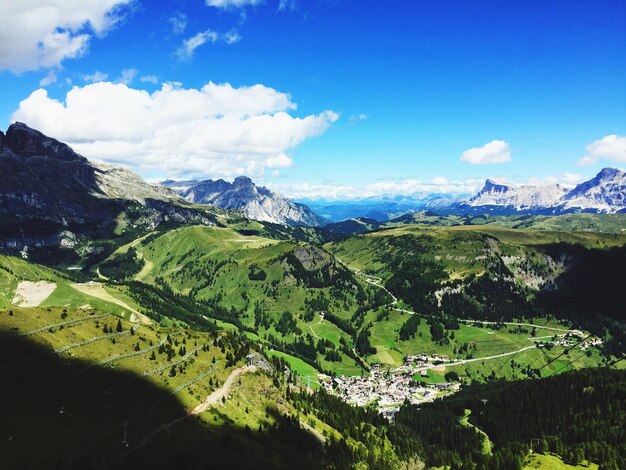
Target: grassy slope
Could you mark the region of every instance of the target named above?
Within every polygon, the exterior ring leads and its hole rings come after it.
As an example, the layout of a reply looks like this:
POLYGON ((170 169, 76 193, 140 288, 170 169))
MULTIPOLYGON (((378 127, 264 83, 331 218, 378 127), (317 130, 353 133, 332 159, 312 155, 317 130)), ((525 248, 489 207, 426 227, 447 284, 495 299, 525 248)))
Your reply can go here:
MULTIPOLYGON (((283 385, 278 386, 265 374, 258 372, 239 375, 226 398, 193 419, 183 420, 160 432, 154 433, 161 425, 175 421, 201 402, 225 381, 230 372, 243 363, 226 367, 226 353, 213 344, 212 334, 180 329, 165 329, 155 325, 141 326, 137 332, 77 346, 58 355, 49 353, 50 348, 59 348, 104 335, 103 328, 114 329, 119 319, 125 333, 133 324, 113 315, 96 319, 102 312, 56 308, 16 308, 10 316, 8 310, 0 310, 0 343, 12 353, 3 355, 0 369, 9 383, 0 393, 0 401, 13 405, 0 424, 0 447, 6 464, 13 466, 64 459, 73 454, 104 452, 114 459, 125 455, 120 445, 120 422, 131 420, 129 440, 137 458, 145 459, 145 452, 163 452, 170 458, 179 453, 196 455, 199 449, 214 447, 215 457, 219 460, 233 450, 238 438, 254 448, 241 450, 247 457, 254 459, 254 451, 273 469, 281 466, 271 463, 277 452, 299 452, 288 436, 269 437, 262 435, 279 423, 278 414, 296 416, 305 428, 314 428, 307 437, 316 443, 322 434, 340 439, 342 434, 311 414, 298 412, 286 398, 283 385), (155 348, 155 359, 150 359, 149 349, 160 344, 169 335, 176 351, 184 342, 188 353, 197 346, 209 345, 208 351, 200 350, 178 366, 176 376, 170 376, 171 363, 155 348), (76 319, 85 320, 71 326, 48 329, 21 340, 14 335, 76 319), (175 389, 208 371, 213 371, 210 375, 174 394, 175 389), (29 453, 33 439, 42 441, 37 453, 29 453), (35 381, 13 378, 25 374, 39 379, 35 381), (136 353, 136 346, 144 353, 124 358, 119 356, 136 353), (152 435, 145 448, 142 438, 147 435, 152 435), (39 411, 33 414, 31 400, 39 411), (150 372, 163 367, 162 373, 150 372), (256 439, 263 443, 259 449, 256 439)), ((317 371, 298 359, 278 352, 271 352, 285 360, 301 375, 317 380, 317 371)), ((302 454, 300 464, 309 469, 308 454, 302 454)), ((178 362, 182 356, 175 354, 172 361, 178 362)), ((138 460, 139 465, 147 465, 146 460, 138 460)), ((162 467, 153 462, 152 469, 162 467)))
POLYGON ((503 254, 514 255, 529 254, 537 251, 538 247, 563 243, 583 246, 589 248, 606 248, 626 245, 626 234, 601 234, 589 232, 520 230, 501 227, 476 225, 444 227, 413 225, 405 225, 397 227, 373 232, 326 244, 326 248, 351 267, 375 273, 385 277, 391 274, 386 270, 385 259, 391 252, 385 238, 405 235, 430 237, 433 258, 439 257, 452 277, 460 277, 472 273, 479 273, 483 271, 482 264, 476 258, 493 249, 490 239, 497 239, 503 254))
MULTIPOLYGON (((265 310, 276 322, 287 310, 292 312, 303 335, 310 334, 316 338, 320 336, 339 346, 339 338, 351 341, 349 336, 332 323, 326 322, 319 324, 317 317, 309 322, 304 321, 301 316, 306 298, 321 292, 330 297, 329 289, 311 289, 295 283, 293 279, 286 278, 279 257, 286 254, 296 246, 295 242, 275 240, 252 235, 242 235, 228 228, 186 227, 169 232, 144 245, 140 243, 135 244, 135 248, 152 268, 149 272, 142 272, 142 282, 154 283, 158 277, 163 277, 175 291, 186 295, 193 289, 199 299, 211 299, 219 292, 223 297, 222 304, 227 308, 233 307, 244 313, 239 317, 246 326, 254 327, 254 306, 259 302, 263 303, 265 310), (255 281, 248 278, 249 267, 252 263, 260 266, 267 274, 266 281, 255 281), (217 263, 225 263, 216 271, 217 263), (277 283, 277 288, 271 288, 272 282, 277 283)), ((358 374, 361 370, 352 359, 344 356, 341 363, 330 363, 319 356, 322 365, 339 373, 358 374)), ((333 304, 339 316, 349 317, 357 306, 348 292, 348 304, 336 300, 333 304)), ((267 329, 259 327, 258 334, 261 338, 272 335, 290 342, 296 338, 292 335, 283 336, 272 327, 267 329)))
MULTIPOLYGON (((548 266, 537 248, 558 243, 579 244, 590 248, 620 246, 626 243, 626 235, 604 235, 595 233, 525 230, 515 230, 499 227, 475 226, 436 227, 408 225, 371 233, 327 244, 326 248, 352 268, 374 273, 384 278, 392 275, 385 261, 398 252, 386 240, 399 236, 428 236, 425 242, 431 249, 425 256, 442 263, 451 279, 473 273, 480 274, 485 268, 479 258, 487 252, 522 259, 529 259, 548 275, 554 267, 548 266)), ((423 318, 415 338, 407 341, 400 341, 397 336, 401 326, 408 318, 408 314, 392 310, 387 319, 377 322, 377 312, 369 312, 366 318, 372 325, 370 342, 377 349, 377 353, 367 358, 369 362, 377 362, 387 366, 396 367, 400 365, 407 354, 428 353, 446 354, 451 357, 464 358, 453 351, 465 343, 474 345, 473 357, 484 357, 513 351, 533 343, 528 342, 529 334, 516 332, 511 329, 495 330, 461 324, 459 330, 454 330, 455 337, 446 346, 432 342, 427 322, 423 318)), ((452 367, 461 375, 482 379, 495 370, 504 377, 513 378, 523 376, 520 366, 513 367, 511 363, 532 364, 533 368, 540 368, 563 351, 562 347, 555 347, 551 351, 529 350, 512 357, 506 357, 452 367)), ((545 376, 560 371, 598 365, 602 359, 596 350, 588 357, 575 349, 568 356, 556 361, 541 371, 545 376), (560 369, 572 359, 574 363, 565 369, 560 369)), ((537 319, 534 324, 541 325, 567 327, 561 323, 537 319)), ((553 334, 549 331, 538 329, 538 336, 553 334)), ((520 278, 527 273, 519 270, 520 278)))
POLYGON ((594 462, 584 466, 583 464, 575 466, 565 463, 562 459, 557 456, 549 454, 531 454, 524 463, 524 470, 533 470, 537 469, 548 470, 572 470, 576 469, 581 470, 586 469, 591 470, 595 470, 599 467, 594 462))
MULTIPOLYGON (((79 360, 94 364, 111 360, 120 356, 136 352, 135 348, 138 344, 141 352, 158 345, 169 333, 176 352, 184 345, 188 354, 205 343, 210 345, 208 352, 199 350, 197 355, 193 354, 187 360, 180 364, 184 370, 171 377, 169 372, 171 368, 166 355, 155 350, 155 359, 151 361, 149 353, 134 356, 113 361, 105 367, 131 372, 165 389, 172 390, 206 371, 215 367, 215 372, 209 375, 215 381, 224 382, 230 371, 243 364, 226 367, 225 355, 219 347, 213 346, 213 339, 210 334, 190 330, 166 329, 153 325, 140 327, 134 335, 125 335, 112 339, 105 339, 71 349, 61 354, 61 358, 79 360), (163 371, 155 374, 143 375, 148 371, 152 371, 166 366, 163 371)), ((106 324, 109 329, 115 329, 119 317, 113 315, 103 318, 90 319, 102 312, 66 309, 67 318, 61 318, 63 310, 59 308, 14 308, 12 317, 5 311, 0 311, 0 331, 25 332, 47 325, 53 325, 59 322, 81 318, 87 321, 75 325, 42 332, 30 337, 32 341, 44 347, 59 348, 69 344, 76 344, 92 338, 104 335, 103 328, 106 324)), ((209 377, 179 392, 177 398, 185 408, 192 408, 197 405, 217 387, 209 385, 209 377)), ((123 330, 128 331, 133 324, 121 319, 123 330)), ((182 356, 175 354, 172 362, 182 360, 182 356)))
POLYGON ((106 311, 129 318, 130 312, 120 306, 79 292, 72 287, 73 282, 67 279, 60 273, 50 268, 34 264, 16 257, 0 255, 0 308, 11 308, 15 290, 19 282, 23 280, 34 281, 48 281, 56 284, 55 290, 41 303, 41 307, 61 307, 73 309, 81 308, 90 308, 102 311, 106 311))
MULTIPOLYGON (((156 344, 168 334, 181 344, 184 337, 188 352, 197 344, 212 343, 212 339, 205 333, 177 330, 165 330, 155 326, 141 327, 136 334, 117 337, 115 341, 107 339, 76 347, 59 355, 47 354, 48 348, 56 348, 102 335, 102 325, 115 326, 119 318, 91 319, 89 312, 68 309, 66 318, 60 320, 64 310, 57 308, 14 308, 12 316, 5 310, 0 311, 0 336, 12 332, 25 332, 41 326, 81 318, 86 322, 37 334, 25 340, 3 337, 2 342, 9 352, 5 351, 0 367, 6 381, 0 396, 2 404, 12 404, 4 413, 0 428, 2 461, 10 467, 50 462, 72 455, 103 452, 111 458, 146 459, 146 452, 159 454, 163 449, 168 459, 181 452, 196 452, 207 447, 217 447, 215 457, 219 459, 228 454, 224 439, 244 439, 254 447, 254 437, 250 430, 266 429, 276 424, 276 414, 264 411, 269 407, 282 413, 295 414, 289 402, 280 399, 282 392, 274 386, 267 376, 259 373, 242 376, 227 401, 191 419, 183 420, 169 430, 155 434, 144 449, 141 439, 161 426, 185 415, 185 411, 198 404, 217 387, 216 379, 221 385, 235 366, 225 367, 225 354, 215 346, 191 356, 174 378, 170 376, 167 358, 155 351, 156 359, 152 361, 147 353, 101 365, 97 364, 134 351, 137 343, 142 351, 156 344), (131 448, 139 450, 128 456, 120 455, 121 424, 125 419, 131 422, 129 437, 131 448), (215 367, 213 374, 173 395, 173 389, 215 367), (146 376, 143 372, 166 366, 165 372, 146 376), (25 381, 16 377, 25 374, 38 379, 25 381), (32 441, 38 441, 37 452, 32 452, 32 441)), ((254 449, 263 460, 271 457, 268 446, 254 449)), ((158 459, 150 463, 140 459, 140 464, 162 469, 158 459)), ((131 324, 121 319, 124 332, 130 328, 131 324)), ((283 445, 272 441, 279 448, 283 445)))
POLYGON ((421 211, 416 213, 406 215, 383 224, 384 227, 395 227, 410 224, 445 226, 465 225, 494 226, 515 229, 526 229, 556 231, 577 231, 616 234, 624 234, 626 225, 626 214, 593 214, 589 213, 573 214, 567 214, 555 216, 537 216, 523 215, 501 216, 486 215, 470 216, 458 216, 454 215, 438 216, 427 212, 421 211))

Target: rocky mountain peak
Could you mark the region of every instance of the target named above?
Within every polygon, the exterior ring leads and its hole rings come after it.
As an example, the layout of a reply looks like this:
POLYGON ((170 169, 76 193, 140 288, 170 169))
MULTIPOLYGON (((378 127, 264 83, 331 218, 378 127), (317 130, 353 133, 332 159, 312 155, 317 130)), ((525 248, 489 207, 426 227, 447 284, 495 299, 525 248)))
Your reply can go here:
POLYGON ((506 185, 498 182, 492 179, 487 179, 485 182, 484 186, 480 192, 480 193, 495 192, 505 192, 509 190, 509 186, 506 185))
POLYGON ((21 123, 14 123, 5 133, 0 134, 0 249, 39 246, 57 246, 65 235, 71 232, 73 237, 96 237, 112 235, 119 224, 120 216, 132 221, 129 226, 155 227, 163 221, 192 221, 204 224, 214 223, 213 216, 206 216, 207 211, 189 207, 186 201, 172 191, 160 186, 150 185, 138 176, 127 170, 103 164, 93 163, 76 153, 67 145, 21 123))
POLYGON ((234 179, 234 180, 232 184, 236 187, 247 187, 254 186, 254 184, 250 178, 246 176, 239 176, 234 179))
POLYGON ((477 209, 488 210, 492 213, 515 213, 520 211, 539 214, 544 213, 591 212, 599 212, 610 213, 626 211, 626 172, 616 168, 604 168, 595 176, 571 189, 557 184, 527 185, 511 185, 501 184, 489 179, 485 183, 484 187, 474 196, 465 203, 459 206, 463 211, 470 206, 475 213, 477 209))
POLYGON ((18 155, 29 157, 40 156, 54 158, 59 160, 70 161, 80 160, 86 162, 85 158, 77 154, 67 145, 55 139, 51 138, 21 122, 16 122, 9 127, 6 134, 2 139, 2 145, 18 155))
POLYGON ((596 175, 596 178, 600 180, 612 179, 616 177, 619 177, 624 176, 625 172, 617 168, 605 167, 596 175))
POLYGON ((177 181, 167 180, 161 183, 170 188, 191 202, 203 204, 208 204, 225 209, 243 211, 248 217, 257 220, 280 224, 314 226, 323 224, 324 220, 312 212, 310 208, 304 205, 295 203, 284 197, 262 186, 256 186, 248 176, 239 176, 231 183, 221 180, 185 181, 177 181))

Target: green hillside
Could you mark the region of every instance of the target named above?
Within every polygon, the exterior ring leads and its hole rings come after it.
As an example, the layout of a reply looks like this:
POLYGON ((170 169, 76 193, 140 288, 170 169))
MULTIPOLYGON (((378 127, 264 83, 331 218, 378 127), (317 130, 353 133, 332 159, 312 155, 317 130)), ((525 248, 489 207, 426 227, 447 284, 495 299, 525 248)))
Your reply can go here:
MULTIPOLYGON (((473 417, 462 414, 475 406, 465 401, 459 414, 434 405, 420 417, 464 444, 453 449, 426 433, 393 425, 379 414, 375 400, 367 408, 356 408, 327 393, 328 376, 367 376, 374 365, 387 377, 405 377, 426 390, 460 383, 470 387, 522 379, 542 379, 585 369, 625 368, 622 289, 626 235, 469 225, 457 226, 404 225, 319 244, 311 232, 299 233, 241 220, 232 227, 183 226, 112 241, 108 254, 84 271, 47 267, 17 256, 0 256, 0 326, 3 354, 0 372, 6 380, 0 399, 11 410, 2 426, 1 451, 10 457, 10 466, 36 467, 62 461, 61 468, 83 468, 86 462, 97 462, 95 468, 194 464, 217 452, 222 465, 251 466, 251 462, 264 461, 269 467, 396 468, 461 465, 464 460, 490 459, 496 469, 527 458, 527 449, 512 451, 508 442, 495 440, 491 458, 483 453, 484 440, 473 417), (40 455, 29 453, 28 441, 40 439, 58 427, 65 429, 42 444, 40 455), (406 358, 421 355, 436 358, 423 367, 406 358), (128 450, 121 443, 122 423, 129 422, 128 450), (30 397, 46 396, 33 411, 30 397), (246 355, 252 353, 254 369, 246 366, 246 355), (62 427, 68 416, 74 425, 62 427)), ((545 455, 529 460, 528 466, 561 459, 545 455)), ((572 464, 570 450, 557 448, 552 452, 572 464)), ((436 394, 456 400, 453 390, 436 394)))

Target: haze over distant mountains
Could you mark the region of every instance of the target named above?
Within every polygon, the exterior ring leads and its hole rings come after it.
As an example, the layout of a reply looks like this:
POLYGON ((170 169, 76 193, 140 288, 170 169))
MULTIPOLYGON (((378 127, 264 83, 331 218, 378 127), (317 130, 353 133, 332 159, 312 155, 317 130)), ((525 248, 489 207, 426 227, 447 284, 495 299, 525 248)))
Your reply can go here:
POLYGON ((536 215, 553 215, 582 212, 599 213, 626 213, 626 172, 616 168, 604 168, 595 177, 572 188, 557 184, 545 184, 531 185, 503 183, 487 179, 482 189, 476 194, 470 197, 450 194, 430 194, 414 196, 380 196, 348 201, 322 201, 302 200, 316 213, 334 222, 350 219, 363 218, 381 222, 397 218, 405 214, 420 211, 429 211, 442 215, 494 214, 501 215, 527 214, 536 215))

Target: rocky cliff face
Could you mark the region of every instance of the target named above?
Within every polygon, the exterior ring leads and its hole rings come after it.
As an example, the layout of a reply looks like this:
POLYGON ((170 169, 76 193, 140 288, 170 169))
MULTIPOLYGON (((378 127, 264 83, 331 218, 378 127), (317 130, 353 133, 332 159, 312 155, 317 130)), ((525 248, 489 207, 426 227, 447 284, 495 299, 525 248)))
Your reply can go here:
POLYGON ((239 176, 231 184, 223 180, 183 181, 178 182, 170 180, 164 181, 163 185, 172 189, 189 201, 196 203, 213 205, 225 209, 242 211, 249 217, 256 220, 286 225, 315 226, 323 224, 324 220, 318 216, 307 206, 293 202, 279 194, 274 193, 264 187, 256 186, 249 177, 239 176))
POLYGON ((19 249, 25 246, 46 246, 60 244, 69 239, 74 240, 82 235, 96 238, 111 235, 118 224, 120 215, 132 208, 131 225, 139 221, 147 226, 155 226, 164 221, 179 218, 189 218, 199 223, 212 223, 214 217, 186 207, 188 203, 173 192, 162 187, 149 185, 129 171, 108 166, 94 164, 75 152, 67 145, 21 123, 14 123, 0 138, 0 249, 19 249))

